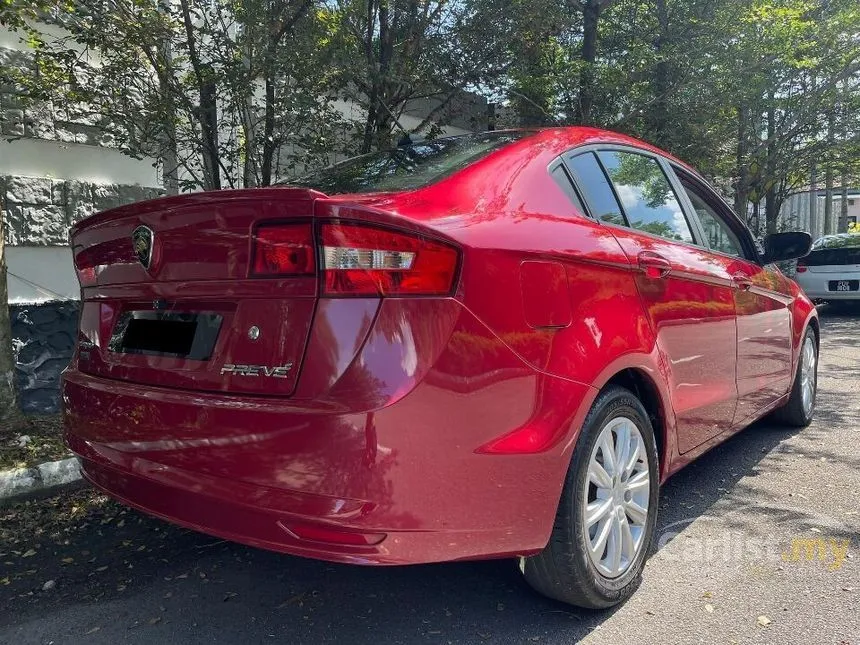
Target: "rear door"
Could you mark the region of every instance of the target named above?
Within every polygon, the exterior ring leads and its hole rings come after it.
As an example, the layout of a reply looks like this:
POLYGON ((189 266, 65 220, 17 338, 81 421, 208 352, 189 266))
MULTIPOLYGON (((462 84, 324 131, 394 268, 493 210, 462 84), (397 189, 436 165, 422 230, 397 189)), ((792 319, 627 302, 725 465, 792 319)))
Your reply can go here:
POLYGON ((695 243, 700 234, 688 221, 679 201, 674 178, 661 158, 641 151, 612 146, 582 153, 577 150, 566 158, 593 215, 609 226, 636 271, 636 284, 665 360, 675 413, 679 448, 683 453, 731 427, 736 405, 736 335, 733 284, 729 270, 730 261, 716 256, 695 243))
POLYGON ((108 378, 181 389, 287 395, 294 391, 314 312, 317 294, 312 235, 313 202, 318 193, 302 189, 274 189, 192 195, 128 206, 87 219, 72 230, 74 259, 82 282, 79 370, 108 378), (267 266, 256 266, 251 258, 268 258, 267 252, 283 248, 287 243, 293 260, 306 265, 289 275, 267 266), (270 230, 282 238, 285 230, 296 239, 270 239, 270 230), (307 236, 307 257, 302 256, 302 236, 307 236))
POLYGON ((791 324, 791 299, 788 279, 774 266, 761 266, 750 235, 718 197, 698 179, 678 168, 676 172, 705 235, 703 243, 713 251, 713 255, 727 261, 727 270, 736 285, 733 294, 737 316, 737 376, 738 404, 733 424, 742 424, 788 391, 792 375, 791 324))

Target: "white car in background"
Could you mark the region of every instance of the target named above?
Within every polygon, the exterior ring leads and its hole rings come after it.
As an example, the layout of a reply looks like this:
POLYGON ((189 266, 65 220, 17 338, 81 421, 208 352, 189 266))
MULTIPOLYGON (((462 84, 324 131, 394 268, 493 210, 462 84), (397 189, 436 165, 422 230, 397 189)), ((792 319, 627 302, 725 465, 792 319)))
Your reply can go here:
POLYGON ((795 279, 812 301, 825 301, 860 300, 860 233, 844 233, 821 237, 813 243, 810 254, 798 261, 795 279))

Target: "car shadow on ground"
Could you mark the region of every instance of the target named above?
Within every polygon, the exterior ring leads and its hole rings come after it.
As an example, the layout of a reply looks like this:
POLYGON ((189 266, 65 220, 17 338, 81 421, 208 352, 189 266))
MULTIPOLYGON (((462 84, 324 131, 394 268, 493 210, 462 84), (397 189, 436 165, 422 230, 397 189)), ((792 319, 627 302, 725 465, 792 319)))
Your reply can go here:
MULTIPOLYGON (((160 638, 173 642, 257 642, 275 640, 295 644, 328 642, 358 644, 433 642, 448 643, 579 641, 605 621, 614 611, 579 611, 536 595, 522 581, 514 561, 488 561, 391 568, 369 568, 333 564, 290 557, 236 545, 177 528, 108 503, 57 529, 60 539, 38 543, 38 554, 24 564, 12 559, 0 573, 11 578, 11 584, 0 588, 0 632, 10 634, 50 612, 57 615, 56 627, 39 634, 45 640, 85 640, 89 642, 150 642, 160 638), (40 588, 46 579, 56 580, 56 588, 47 593, 40 588), (18 572, 18 565, 31 568, 18 572)), ((735 490, 740 479, 758 475, 762 458, 770 456, 767 468, 790 468, 781 457, 784 442, 798 431, 760 422, 715 448, 669 480, 661 492, 658 533, 669 526, 716 512, 717 503, 735 490)), ((819 404, 819 419, 825 421, 803 431, 821 434, 822 456, 826 451, 827 424, 844 420, 836 397, 823 396, 819 404)), ((822 314, 822 325, 829 339, 851 335, 858 319, 822 314)), ((750 511, 771 513, 790 520, 795 511, 756 497, 750 511)))
MULTIPOLYGON (((272 633, 293 643, 347 642, 352 644, 433 641, 445 643, 515 642, 563 638, 572 643, 584 637, 610 616, 613 610, 594 612, 575 610, 536 595, 522 581, 514 561, 472 562, 392 568, 369 568, 332 564, 279 555, 220 541, 159 522, 130 510, 121 511, 111 503, 107 506, 122 515, 92 518, 85 526, 70 529, 66 543, 38 557, 51 558, 51 564, 23 591, 25 596, 5 605, 0 626, 18 624, 46 611, 49 604, 66 617, 61 621, 72 637, 99 627, 87 640, 109 642, 116 637, 115 629, 122 624, 130 640, 168 637, 187 642, 185 635, 196 633, 216 642, 235 642, 238 633, 250 642, 266 641, 272 633), (76 624, 80 605, 94 606, 113 629, 93 617, 76 624), (40 593, 39 586, 46 579, 58 580, 57 594, 40 593), (95 554, 94 562, 78 562, 81 553, 95 554), (67 558, 76 558, 75 564, 62 564, 67 558)), ((670 479, 661 493, 659 527, 703 516, 741 478, 756 474, 759 462, 794 431, 760 424, 728 440, 670 479)))

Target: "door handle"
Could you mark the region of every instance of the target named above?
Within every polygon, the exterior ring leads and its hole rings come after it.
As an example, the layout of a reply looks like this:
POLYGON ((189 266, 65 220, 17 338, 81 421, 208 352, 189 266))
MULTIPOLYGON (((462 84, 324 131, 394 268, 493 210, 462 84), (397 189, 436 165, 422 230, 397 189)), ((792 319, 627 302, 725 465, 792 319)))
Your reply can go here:
POLYGON ((672 271, 672 265, 666 258, 656 253, 649 251, 643 251, 638 254, 638 263, 639 269, 643 271, 648 278, 656 279, 665 277, 672 271))
POLYGON ((750 289, 752 285, 752 279, 748 276, 741 273, 732 275, 732 281, 736 287, 742 290, 746 291, 750 289))

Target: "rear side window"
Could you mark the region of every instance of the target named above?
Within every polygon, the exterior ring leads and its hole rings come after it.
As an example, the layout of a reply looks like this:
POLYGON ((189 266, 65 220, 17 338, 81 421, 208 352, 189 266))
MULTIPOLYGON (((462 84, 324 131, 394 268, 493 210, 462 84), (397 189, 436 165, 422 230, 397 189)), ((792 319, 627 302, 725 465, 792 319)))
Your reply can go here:
POLYGON ((570 157, 567 160, 576 178, 577 184, 583 194, 592 215, 598 219, 620 225, 626 224, 623 215, 610 185, 594 154, 589 152, 570 157))
POLYGON ((550 171, 551 176, 573 205, 579 214, 585 214, 586 211, 572 184, 567 172, 562 164, 558 162, 550 171))
POLYGON ((639 154, 619 151, 600 151, 600 160, 615 187, 630 226, 636 229, 672 240, 693 243, 693 238, 690 228, 680 204, 668 179, 655 158, 639 154))

